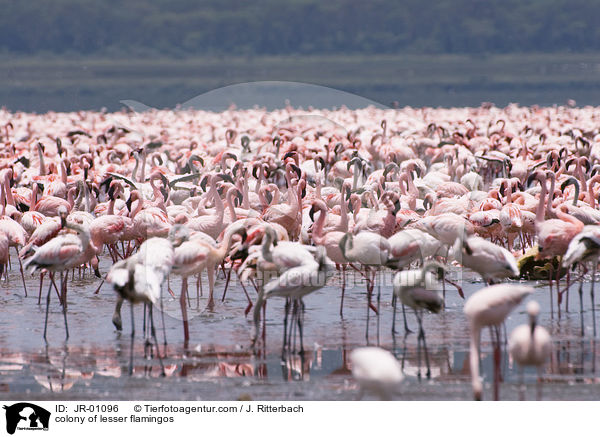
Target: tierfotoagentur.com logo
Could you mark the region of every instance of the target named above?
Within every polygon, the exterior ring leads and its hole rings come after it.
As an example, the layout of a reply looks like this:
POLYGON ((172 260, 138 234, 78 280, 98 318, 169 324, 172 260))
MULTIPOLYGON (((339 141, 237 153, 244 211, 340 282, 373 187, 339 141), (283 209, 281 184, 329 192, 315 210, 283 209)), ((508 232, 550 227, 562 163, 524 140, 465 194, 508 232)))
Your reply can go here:
POLYGON ((14 434, 16 430, 23 431, 41 430, 48 431, 50 418, 51 413, 45 409, 35 404, 22 402, 24 403, 17 403, 10 406, 4 405, 6 420, 6 429, 9 434, 14 434))

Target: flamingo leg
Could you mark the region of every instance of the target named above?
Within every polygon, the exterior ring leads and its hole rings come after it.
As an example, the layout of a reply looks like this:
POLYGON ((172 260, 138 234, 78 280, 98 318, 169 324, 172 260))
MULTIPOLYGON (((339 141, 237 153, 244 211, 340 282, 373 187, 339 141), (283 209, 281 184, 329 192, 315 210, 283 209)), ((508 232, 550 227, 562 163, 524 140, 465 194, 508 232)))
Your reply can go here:
POLYGON ((209 265, 208 264, 207 269, 209 284, 209 301, 207 305, 207 309, 211 311, 214 309, 214 298, 213 294, 214 292, 215 274, 215 270, 213 265, 209 265))
POLYGON ((47 326, 49 310, 49 306, 51 297, 52 285, 52 281, 49 285, 46 301, 45 321, 43 337, 47 345, 47 326))
POLYGON ((396 312, 397 298, 395 294, 393 294, 392 299, 393 316, 392 321, 392 327, 391 329, 392 335, 396 334, 395 326, 396 316, 396 312))
POLYGON ((596 337, 596 325, 595 304, 594 291, 595 279, 597 268, 597 259, 594 263, 592 274, 592 277, 590 293, 592 310, 593 324, 593 333, 595 339, 596 337))
POLYGON ((338 270, 340 270, 341 268, 342 282, 342 290, 340 306, 340 317, 343 318, 343 308, 345 289, 346 281, 346 277, 345 272, 346 268, 345 265, 337 266, 338 270))
POLYGON ((430 364, 426 342, 425 332, 422 324, 423 312, 421 311, 419 316, 417 317, 419 322, 419 335, 421 338, 422 343, 424 351, 425 360, 427 369, 426 375, 427 379, 431 379, 431 373, 430 364))
MULTIPOLYGON (((421 337, 420 332, 419 330, 419 334, 417 337, 417 359, 418 371, 417 375, 419 382, 421 379, 421 337)), ((420 325, 420 320, 418 315, 417 314, 416 309, 415 312, 417 319, 417 320, 420 325)))
POLYGON ((583 338, 584 334, 584 330, 583 309, 583 280, 581 280, 578 291, 579 296, 580 310, 580 325, 581 335, 583 338))
POLYGON ((235 272, 244 293, 248 301, 248 305, 245 309, 244 314, 246 317, 253 305, 253 303, 251 299, 243 282, 242 282, 238 272, 236 270, 235 272))
POLYGON ((182 277, 182 287, 180 295, 180 304, 182 316, 184 336, 184 348, 187 348, 189 341, 189 325, 187 311, 186 298, 188 285, 187 282, 187 277, 182 277))
POLYGON ((133 303, 130 304, 131 316, 131 323, 132 327, 131 331, 130 348, 130 353, 129 372, 129 376, 132 376, 133 372, 133 357, 134 341, 135 333, 134 312, 134 307, 133 303))
MULTIPOLYGON (((66 334, 65 341, 69 339, 69 332, 67 318, 67 278, 64 278, 62 272, 61 273, 61 283, 62 295, 63 309, 62 307, 66 334)), ((68 276, 68 271, 67 274, 68 276)))
POLYGON ((50 272, 49 277, 50 275, 51 282, 54 287, 55 290, 60 303, 62 306, 62 300, 61 293, 58 288, 55 281, 54 280, 54 273, 52 272, 50 272))
POLYGON ((154 306, 151 302, 149 305, 149 309, 150 327, 151 335, 154 341, 154 344, 156 348, 156 352, 161 368, 161 376, 166 376, 166 375, 163 362, 160 354, 156 332, 154 323, 153 318, 153 308, 154 306))
POLYGON ((28 296, 27 289, 24 277, 24 273, 21 259, 18 255, 17 258, 19 262, 20 272, 24 289, 25 297, 27 297, 28 296))
POLYGON ((298 302, 299 304, 297 321, 300 340, 300 355, 304 355, 303 339, 304 311, 304 304, 301 298, 298 302))
POLYGON ((227 273, 226 276, 226 281, 221 301, 224 302, 226 294, 230 280, 231 276, 231 272, 233 269, 234 268, 230 268, 227 273))
POLYGON ((117 300, 112 318, 112 322, 115 327, 118 331, 122 331, 122 330, 121 308, 124 301, 124 299, 119 295, 118 294, 117 300))
POLYGON ((367 307, 366 328, 365 335, 367 346, 369 343, 369 334, 370 314, 370 304, 371 306, 370 297, 370 289, 369 291, 370 286, 370 282, 367 278, 367 307))
POLYGON ((556 270, 556 279, 557 299, 557 307, 559 321, 561 318, 561 311, 562 295, 560 291, 560 263, 556 270))
POLYGON ((100 290, 106 279, 107 278, 102 278, 102 281, 101 282, 95 291, 94 294, 98 294, 100 290))
POLYGON ((408 334, 412 333, 413 331, 409 329, 407 322, 406 315, 405 306, 406 305, 402 304, 402 310, 403 314, 404 324, 405 333, 408 334))
POLYGON ((164 355, 166 358, 167 354, 167 346, 166 327, 164 315, 164 302, 162 292, 162 283, 161 285, 160 294, 161 318, 163 330, 163 339, 164 355))
POLYGON ((284 311, 283 336, 282 357, 282 361, 284 358, 284 353, 286 348, 287 340, 287 334, 288 318, 290 307, 290 299, 286 297, 285 308, 284 306, 284 311))
POLYGON ((42 304, 41 303, 41 299, 43 284, 43 278, 45 274, 45 271, 42 271, 40 275, 40 281, 38 297, 38 305, 42 304))
POLYGON ((550 298, 551 314, 551 318, 555 317, 554 316, 553 307, 553 303, 552 284, 552 273, 550 270, 549 275, 549 288, 550 298))
POLYGON ((381 288, 381 280, 377 281, 378 286, 377 303, 377 320, 376 318, 377 326, 377 346, 381 345, 380 344, 380 310, 381 292, 380 288, 381 288))
POLYGON ((493 329, 494 357, 494 400, 499 402, 500 368, 501 359, 500 340, 500 335, 499 331, 498 326, 494 326, 493 329))

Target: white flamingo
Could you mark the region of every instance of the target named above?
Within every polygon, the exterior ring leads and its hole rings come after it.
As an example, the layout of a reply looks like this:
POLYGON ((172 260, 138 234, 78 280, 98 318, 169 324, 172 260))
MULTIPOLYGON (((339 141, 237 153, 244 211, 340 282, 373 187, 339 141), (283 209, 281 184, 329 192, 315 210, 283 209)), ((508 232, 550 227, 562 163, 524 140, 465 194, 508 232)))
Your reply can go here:
POLYGON ((366 391, 371 391, 377 394, 381 400, 390 400, 392 395, 396 390, 404 378, 401 366, 397 359, 390 352, 378 347, 361 347, 353 350, 350 355, 350 359, 353 377, 357 380, 360 386, 360 391, 357 399, 360 400, 366 391))
POLYGON ((537 317, 540 311, 540 305, 535 301, 530 301, 526 307, 529 318, 529 323, 520 325, 512 331, 509 340, 509 352, 512 357, 520 367, 520 399, 524 401, 523 366, 535 366, 537 369, 537 387, 538 385, 537 396, 539 401, 541 398, 541 388, 540 373, 544 365, 549 358, 551 353, 551 337, 547 330, 537 324, 537 317))
POLYGON ((514 256, 506 249, 480 237, 476 236, 471 236, 461 241, 457 240, 454 249, 454 257, 464 266, 476 272, 482 277, 485 282, 490 283, 495 280, 519 276, 519 270, 514 256))
POLYGON ((181 244, 185 234, 180 226, 176 225, 170 230, 168 239, 156 237, 146 240, 140 247, 138 252, 131 256, 114 264, 107 275, 107 281, 111 283, 118 294, 117 306, 120 312, 120 306, 125 299, 131 303, 131 319, 132 327, 130 353, 129 375, 133 374, 133 344, 135 333, 134 311, 133 306, 138 303, 148 304, 151 327, 151 335, 154 340, 157 353, 161 366, 162 373, 164 377, 164 368, 158 348, 153 318, 153 308, 158 302, 161 297, 161 286, 172 267, 174 254, 173 247, 181 244))
POLYGON ((473 294, 465 303, 464 312, 470 323, 470 369, 475 400, 482 400, 482 384, 479 373, 479 354, 481 330, 484 326, 494 327, 495 331, 494 364, 494 399, 499 400, 500 335, 498 327, 502 324, 510 312, 528 295, 533 292, 533 288, 525 285, 497 284, 482 289, 473 294))
POLYGON ((314 258, 308 259, 299 265, 286 270, 276 278, 267 283, 260 291, 254 310, 254 320, 255 330, 252 345, 256 345, 259 331, 260 311, 267 299, 277 296, 286 298, 284 325, 284 340, 282 354, 289 343, 287 329, 287 320, 291 303, 294 305, 290 330, 290 337, 294 322, 297 321, 300 337, 300 353, 304 353, 303 342, 303 319, 304 305, 301 299, 306 295, 325 286, 327 280, 331 275, 335 268, 331 260, 327 258, 325 248, 318 246, 314 258))

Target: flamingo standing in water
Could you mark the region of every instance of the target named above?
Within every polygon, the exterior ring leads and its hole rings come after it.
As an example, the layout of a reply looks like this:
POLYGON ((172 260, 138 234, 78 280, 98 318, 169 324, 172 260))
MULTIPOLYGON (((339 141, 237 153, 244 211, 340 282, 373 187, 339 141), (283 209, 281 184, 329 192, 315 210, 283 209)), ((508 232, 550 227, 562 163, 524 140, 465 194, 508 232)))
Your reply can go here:
MULTIPOLYGON (((436 262, 428 262, 419 270, 414 270, 400 271, 394 276, 393 283, 393 291, 395 296, 399 298, 402 304, 408 306, 414 310, 419 325, 418 342, 418 356, 419 366, 418 376, 420 380, 421 374, 420 366, 421 360, 421 344, 423 345, 427 370, 426 375, 428 379, 431 377, 429 358, 422 321, 423 317, 423 312, 426 310, 433 313, 439 313, 443 307, 444 303, 444 299, 438 290, 441 289, 439 280, 443 278, 443 269, 442 265, 436 262)), ((394 308, 392 330, 394 332, 395 320, 395 305, 394 308)))
POLYGON ((117 306, 120 312, 120 306, 125 299, 131 303, 131 318, 132 328, 130 350, 129 375, 133 374, 133 345, 135 333, 134 311, 133 306, 137 303, 144 303, 149 305, 149 313, 151 328, 151 335, 154 341, 161 367, 162 376, 166 375, 158 347, 153 318, 153 308, 161 297, 161 287, 173 264, 173 247, 181 244, 186 235, 180 225, 176 225, 170 230, 168 239, 156 237, 146 240, 140 247, 137 253, 113 265, 107 276, 107 281, 111 283, 118 294, 117 306))
MULTIPOLYGON (((62 227, 75 230, 77 234, 65 234, 59 235, 52 239, 42 246, 36 249, 33 255, 24 262, 24 269, 31 268, 32 273, 37 270, 45 269, 51 272, 50 276, 53 277, 54 272, 61 272, 61 303, 63 307, 63 315, 65 324, 66 336, 66 341, 69 337, 69 333, 67 319, 67 282, 63 276, 64 271, 77 267, 84 263, 89 261, 96 252, 96 248, 92 245, 89 231, 87 227, 66 221, 67 214, 64 208, 60 213, 61 223, 62 227)), ((43 339, 47 342, 47 329, 48 315, 51 291, 53 283, 52 278, 48 291, 46 301, 46 310, 43 339)))
POLYGON ((337 269, 341 271, 342 279, 342 293, 340 305, 340 316, 343 317, 343 306, 345 290, 345 274, 347 261, 343 254, 340 246, 340 242, 347 232, 331 231, 324 233, 323 228, 327 214, 327 207, 324 201, 320 200, 315 200, 310 212, 311 218, 315 211, 320 211, 319 216, 313 227, 312 238, 315 244, 325 247, 328 256, 336 265, 337 269))
POLYGON ((375 284, 375 280, 378 268, 385 266, 389 259, 390 247, 388 240, 377 233, 366 231, 362 231, 355 235, 347 232, 338 244, 344 257, 351 265, 354 261, 362 265, 364 273, 361 271, 367 282, 367 314, 366 337, 368 341, 369 320, 370 308, 377 314, 378 310, 372 303, 372 296, 375 284))
POLYGON ((509 348, 510 354, 520 367, 520 400, 524 400, 523 366, 536 366, 538 375, 537 382, 538 389, 537 392, 537 400, 541 400, 541 388, 540 373, 546 361, 550 358, 551 350, 551 337, 547 330, 537 324, 537 317, 540 311, 540 305, 535 301, 530 301, 527 305, 527 311, 529 318, 529 323, 520 325, 513 330, 509 339, 509 348))
MULTIPOLYGON (((588 225, 576 236, 571 241, 563 258, 562 264, 564 268, 569 268, 576 263, 582 263, 586 272, 585 264, 589 262, 592 264, 592 269, 590 293, 593 322, 593 333, 596 338, 596 324, 595 307, 594 286, 598 263, 600 256, 600 226, 594 225, 588 225)), ((583 307, 583 298, 582 298, 584 278, 581 278, 579 290, 581 335, 584 336, 583 307)))
POLYGON ((525 297, 533 292, 533 288, 525 285, 497 284, 482 289, 473 294, 465 303, 464 312, 469 321, 471 338, 470 339, 470 368, 474 397, 476 401, 482 399, 482 384, 479 373, 479 356, 481 329, 485 326, 491 326, 495 332, 492 338, 494 345, 494 399, 499 400, 500 358, 500 332, 499 327, 504 321, 508 315, 525 297))
MULTIPOLYGON (((538 258, 542 259, 557 256, 562 257, 566 252, 571 241, 577 234, 583 230, 584 224, 574 217, 568 214, 568 207, 562 204, 556 212, 557 219, 544 220, 544 203, 547 192, 546 181, 548 177, 551 178, 551 191, 554 186, 554 172, 549 171, 545 174, 538 171, 530 176, 530 180, 537 179, 542 185, 538 207, 536 213, 536 232, 538 239, 538 258)), ((559 288, 560 269, 557 269, 556 276, 558 299, 557 304, 560 316, 560 305, 562 295, 559 288)), ((550 272, 550 292, 552 298, 552 272, 550 272)), ((550 208, 552 201, 552 195, 548 195, 548 207, 550 208)), ((551 311, 553 314, 552 300, 551 298, 551 311)))
POLYGON ((256 345, 259 331, 260 311, 267 299, 277 296, 289 298, 286 303, 284 325, 284 339, 282 355, 285 351, 286 345, 290 347, 290 341, 285 339, 291 337, 294 321, 297 322, 300 338, 300 354, 304 354, 303 341, 303 319, 304 305, 302 301, 304 296, 325 286, 334 269, 333 263, 327 258, 325 249, 319 245, 314 258, 308 259, 303 263, 295 267, 288 269, 276 278, 267 283, 260 291, 254 310, 254 317, 255 331, 252 345, 256 345), (290 299, 293 304, 292 322, 290 326, 290 332, 288 337, 286 322, 290 308, 290 299))

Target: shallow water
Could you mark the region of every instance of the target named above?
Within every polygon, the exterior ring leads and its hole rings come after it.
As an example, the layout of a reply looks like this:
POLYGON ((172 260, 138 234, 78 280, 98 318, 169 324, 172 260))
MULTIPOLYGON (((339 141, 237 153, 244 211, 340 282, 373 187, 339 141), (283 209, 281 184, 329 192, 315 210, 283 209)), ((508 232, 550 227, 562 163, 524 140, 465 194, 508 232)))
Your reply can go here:
MULTIPOLYGON (((471 400, 468 360, 469 332, 462 310, 463 301, 452 287, 447 287, 445 312, 425 315, 424 324, 431 365, 431 379, 426 379, 424 360, 419 368, 416 334, 404 335, 401 310, 397 315, 397 335, 392 335, 391 286, 381 285, 380 317, 370 314, 368 341, 365 334, 367 313, 365 288, 362 283, 346 291, 343 320, 339 315, 340 294, 339 277, 332 278, 329 285, 305 298, 304 358, 297 353, 281 355, 284 299, 269 299, 266 312, 266 342, 255 355, 250 347, 252 329, 251 314, 243 316, 247 301, 239 284, 230 285, 225 300, 221 301, 225 281, 219 275, 215 295, 217 304, 213 312, 206 311, 207 281, 204 277, 204 294, 197 303, 195 280, 190 280, 190 346, 184 351, 178 299, 165 294, 164 317, 168 349, 164 360, 167 377, 161 377, 158 359, 144 359, 141 305, 135 308, 136 331, 133 376, 128 375, 131 324, 128 304, 123 307, 123 333, 116 331, 111 322, 116 294, 104 283, 98 295, 93 292, 101 282, 87 272, 80 278, 77 271, 69 278, 68 307, 69 339, 66 343, 62 313, 55 291, 51 296, 47 347, 42 337, 48 281, 44 285, 42 303, 38 304, 39 274, 25 276, 29 296, 25 297, 17 264, 9 272, 8 281, 0 281, 2 312, 0 319, 0 399, 55 400, 59 399, 120 400, 136 399, 151 400, 235 400, 241 397, 257 400, 356 400, 359 390, 348 368, 348 353, 356 347, 377 344, 393 352, 402 363, 406 377, 394 398, 398 400, 471 400)), ((544 400, 600 400, 600 387, 597 367, 599 343, 593 339, 589 284, 584 284, 585 336, 581 336, 577 287, 571 287, 568 312, 562 311, 560 320, 556 313, 556 297, 551 317, 548 287, 538 286, 530 299, 536 299, 542 306, 539 323, 549 329, 553 338, 552 358, 542 375, 544 400)), ((500 399, 518 400, 518 370, 503 346, 500 399)), ((492 399, 493 363, 489 330, 484 330, 482 340, 482 373, 485 378, 484 399, 492 399)), ((506 320, 507 332, 527 320, 524 302, 506 320)), ((525 369, 526 399, 536 399, 536 369, 525 369)), ((464 273, 462 285, 467 297, 484 285, 472 274, 464 273)), ((155 311, 155 317, 162 354, 163 334, 161 312, 155 311)), ((170 286, 178 297, 181 279, 172 276, 170 286)), ((407 310, 408 324, 414 331, 418 327, 414 315, 407 310)), ((111 262, 104 257, 100 271, 106 272, 111 262)), ((254 300, 256 293, 250 285, 248 291, 254 300)), ((363 399, 377 399, 368 392, 363 399)))

